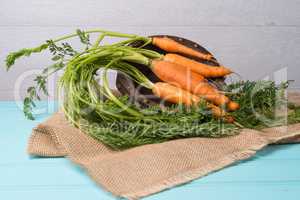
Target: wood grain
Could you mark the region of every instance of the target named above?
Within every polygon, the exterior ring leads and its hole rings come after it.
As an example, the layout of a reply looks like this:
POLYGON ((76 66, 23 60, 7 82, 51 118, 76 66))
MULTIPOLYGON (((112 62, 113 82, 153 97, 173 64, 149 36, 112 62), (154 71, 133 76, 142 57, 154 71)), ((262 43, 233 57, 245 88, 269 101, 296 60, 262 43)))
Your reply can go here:
MULTIPOLYGON (((56 200, 69 199, 80 200, 84 198, 89 200, 98 199, 112 200, 117 199, 94 184, 92 180, 85 174, 83 170, 73 164, 69 161, 63 158, 31 158, 25 153, 26 143, 32 128, 40 122, 45 120, 52 112, 38 116, 37 121, 31 121, 25 120, 21 110, 15 105, 22 102, 6 102, 2 101, 0 104, 0 113, 5 113, 5 115, 0 115, 1 128, 0 135, 0 155, 1 159, 0 164, 0 190, 1 198, 6 199, 29 199, 38 200, 42 196, 44 200, 58 199, 56 200)), ((258 197, 267 200, 295 199, 299 196, 300 184, 300 175, 298 167, 300 164, 300 144, 293 145, 276 145, 270 146, 257 154, 252 158, 229 167, 187 184, 144 198, 150 200, 184 199, 188 196, 188 200, 196 200, 200 197, 209 200, 219 199, 221 196, 223 200, 236 199, 251 200, 258 197)), ((48 104, 43 101, 37 106, 42 107, 48 104)))
MULTIPOLYGON (((272 77, 274 71, 286 67, 288 72, 288 79, 295 79, 296 83, 292 87, 300 87, 299 77, 300 51, 300 0, 294 0, 287 1, 283 0, 255 0, 251 1, 229 0, 196 1, 192 0, 181 1, 177 0, 173 1, 171 6, 169 0, 162 0, 154 4, 152 0, 133 0, 127 1, 119 0, 109 1, 87 0, 68 0, 64 1, 54 0, 30 0, 26 1, 18 0, 0 0, 0 64, 0 100, 14 100, 14 85, 22 73, 33 69, 40 69, 50 64, 47 52, 41 56, 35 56, 31 58, 18 61, 15 69, 6 74, 4 70, 4 59, 8 52, 25 47, 35 46, 47 39, 72 32, 77 28, 100 28, 143 35, 160 34, 178 35, 190 39, 199 43, 215 54, 218 59, 225 65, 229 66, 246 79, 259 79, 268 76, 272 77)), ((31 84, 30 77, 21 85, 25 88, 31 84)), ((74 46, 79 46, 78 42, 74 42, 74 46)))

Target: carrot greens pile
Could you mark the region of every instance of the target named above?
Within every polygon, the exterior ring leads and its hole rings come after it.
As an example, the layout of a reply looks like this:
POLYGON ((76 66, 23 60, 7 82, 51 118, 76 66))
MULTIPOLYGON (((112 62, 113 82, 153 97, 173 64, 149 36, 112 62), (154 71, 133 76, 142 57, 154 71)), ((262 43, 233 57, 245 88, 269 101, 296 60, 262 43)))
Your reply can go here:
MULTIPOLYGON (((67 119, 75 126, 97 139, 115 149, 123 149, 141 145, 166 141, 173 139, 192 137, 221 137, 239 134, 240 127, 255 128, 261 128, 284 124, 284 120, 277 119, 275 112, 279 105, 286 105, 287 101, 284 95, 286 84, 278 86, 271 82, 253 82, 249 81, 234 83, 223 87, 223 93, 208 83, 206 78, 222 77, 231 73, 231 69, 221 66, 215 67, 194 61, 179 54, 186 54, 206 60, 215 61, 211 54, 204 54, 184 46, 168 38, 156 37, 152 38, 101 30, 93 30, 85 31, 77 30, 76 33, 47 41, 36 48, 27 48, 8 54, 6 61, 8 71, 17 59, 47 50, 51 52, 53 64, 43 70, 34 80, 37 85, 27 88, 27 95, 24 99, 24 114, 29 119, 34 119, 33 111, 36 100, 40 100, 39 92, 48 95, 46 84, 48 77, 63 69, 63 74, 58 83, 58 87, 63 100, 61 107, 67 119), (175 104, 169 107, 162 107, 158 105, 141 108, 131 102, 128 96, 116 96, 110 88, 107 74, 108 70, 116 70, 129 76, 134 81, 140 85, 151 90, 154 95, 175 104), (140 64, 150 69, 160 78, 162 82, 153 83, 133 65, 140 64), (66 40, 77 36, 84 46, 82 50, 75 50, 66 40), (142 48, 150 43, 170 53, 164 55, 155 51, 142 48), (103 38, 108 37, 124 38, 121 41, 106 45, 101 45, 103 38), (92 42, 89 35, 94 33, 99 35, 96 41, 92 42), (137 41, 142 41, 141 45, 133 48, 130 44, 137 41), (258 88, 259 83, 265 86, 258 88), (257 117, 258 112, 262 117, 257 117), (98 84, 101 79, 102 84, 98 84)), ((298 108, 294 107, 294 112, 288 116, 289 122, 300 122, 298 108)))
POLYGON ((299 117, 296 116, 300 109, 294 103, 288 102, 287 98, 286 89, 288 88, 289 82, 284 82, 277 84, 273 81, 259 80, 261 81, 240 81, 226 86, 225 91, 229 92, 230 97, 241 105, 240 109, 231 113, 234 117, 236 121, 242 125, 247 128, 259 129, 287 124, 288 123, 293 123, 299 122, 299 117))
MULTIPOLYGON (((201 105, 191 108, 187 108, 183 106, 176 105, 163 109, 157 105, 158 106, 151 106, 143 109, 143 113, 155 113, 155 119, 143 118, 137 119, 133 121, 124 119, 114 120, 102 120, 98 118, 96 113, 90 114, 89 117, 93 116, 91 120, 86 118, 80 121, 81 128, 87 133, 115 149, 122 149, 145 144, 159 143, 173 139, 192 137, 215 137, 215 138, 239 134, 239 130, 235 125, 228 123, 223 123, 213 118, 211 114, 206 108, 201 105)), ((103 103, 111 109, 120 109, 116 105, 109 100, 108 100, 103 103)), ((119 100, 125 104, 128 103, 128 96, 122 96, 119 100)))

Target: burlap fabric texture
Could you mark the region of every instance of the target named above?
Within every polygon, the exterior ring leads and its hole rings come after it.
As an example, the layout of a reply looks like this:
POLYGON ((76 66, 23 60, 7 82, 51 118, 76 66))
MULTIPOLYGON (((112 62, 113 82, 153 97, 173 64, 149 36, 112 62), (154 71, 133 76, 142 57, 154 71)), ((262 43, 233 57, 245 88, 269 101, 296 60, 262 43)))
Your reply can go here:
POLYGON ((174 140, 158 144, 154 144, 146 145, 122 151, 114 151, 69 124, 62 113, 56 113, 43 123, 39 124, 33 131, 29 141, 28 150, 28 154, 49 157, 60 157, 65 156, 86 170, 90 177, 101 186, 116 196, 123 197, 130 199, 137 199, 192 180, 206 175, 214 171, 219 170, 235 162, 251 157, 259 150, 270 144, 285 143, 293 143, 300 142, 300 124, 296 124, 285 127, 281 127, 271 128, 260 131, 244 129, 241 134, 235 136, 216 139, 210 138, 194 138, 174 140))

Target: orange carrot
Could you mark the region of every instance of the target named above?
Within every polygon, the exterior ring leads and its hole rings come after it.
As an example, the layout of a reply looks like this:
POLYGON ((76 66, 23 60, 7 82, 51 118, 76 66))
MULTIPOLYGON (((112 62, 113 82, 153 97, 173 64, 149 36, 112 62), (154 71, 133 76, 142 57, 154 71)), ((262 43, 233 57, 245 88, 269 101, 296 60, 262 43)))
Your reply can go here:
MULTIPOLYGON (((169 102, 175 103, 177 104, 182 103, 188 106, 200 104, 201 98, 187 91, 167 83, 162 82, 158 82, 153 85, 153 86, 152 90, 155 95, 169 102)), ((218 107, 212 104, 208 103, 206 103, 206 105, 211 111, 213 115, 217 118, 223 118, 228 122, 233 124, 234 120, 232 116, 228 115, 225 111, 218 107)))
POLYGON ((234 111, 238 109, 240 108, 238 107, 240 107, 238 103, 231 101, 229 101, 227 105, 227 109, 230 111, 234 111))
POLYGON ((152 44, 168 52, 182 53, 183 54, 197 57, 202 59, 209 60, 210 60, 214 57, 210 54, 205 54, 188 47, 167 37, 153 37, 152 40, 152 44))
POLYGON ((166 54, 163 58, 164 61, 166 61, 178 64, 183 66, 187 69, 200 74, 205 77, 223 77, 233 72, 229 69, 222 66, 218 67, 214 66, 212 66, 198 62, 194 60, 175 54, 166 54))
POLYGON ((198 95, 211 102, 217 105, 224 105, 230 101, 226 96, 222 94, 215 88, 209 84, 203 76, 197 73, 189 71, 185 69, 181 66, 177 64, 160 60, 153 60, 151 64, 151 68, 154 73, 163 81, 184 89, 196 95, 198 95))
POLYGON ((154 94, 162 99, 166 100, 166 101, 178 104, 178 103, 182 103, 188 106, 190 106, 194 104, 198 104, 200 102, 200 98, 198 96, 194 95, 189 92, 182 89, 176 87, 170 84, 162 82, 158 82, 153 85, 152 91, 154 94))

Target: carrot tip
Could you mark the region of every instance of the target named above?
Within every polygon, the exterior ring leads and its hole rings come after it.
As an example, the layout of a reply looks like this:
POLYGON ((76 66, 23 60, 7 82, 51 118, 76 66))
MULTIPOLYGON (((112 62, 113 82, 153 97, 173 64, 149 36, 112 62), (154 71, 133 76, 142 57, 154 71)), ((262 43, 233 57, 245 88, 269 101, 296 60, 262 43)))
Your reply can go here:
POLYGON ((233 123, 235 121, 234 117, 228 115, 225 117, 225 121, 229 123, 233 123))
POLYGON ((229 111, 234 111, 238 109, 240 108, 238 107, 240 107, 238 103, 231 101, 229 103, 228 101, 227 107, 229 111))

